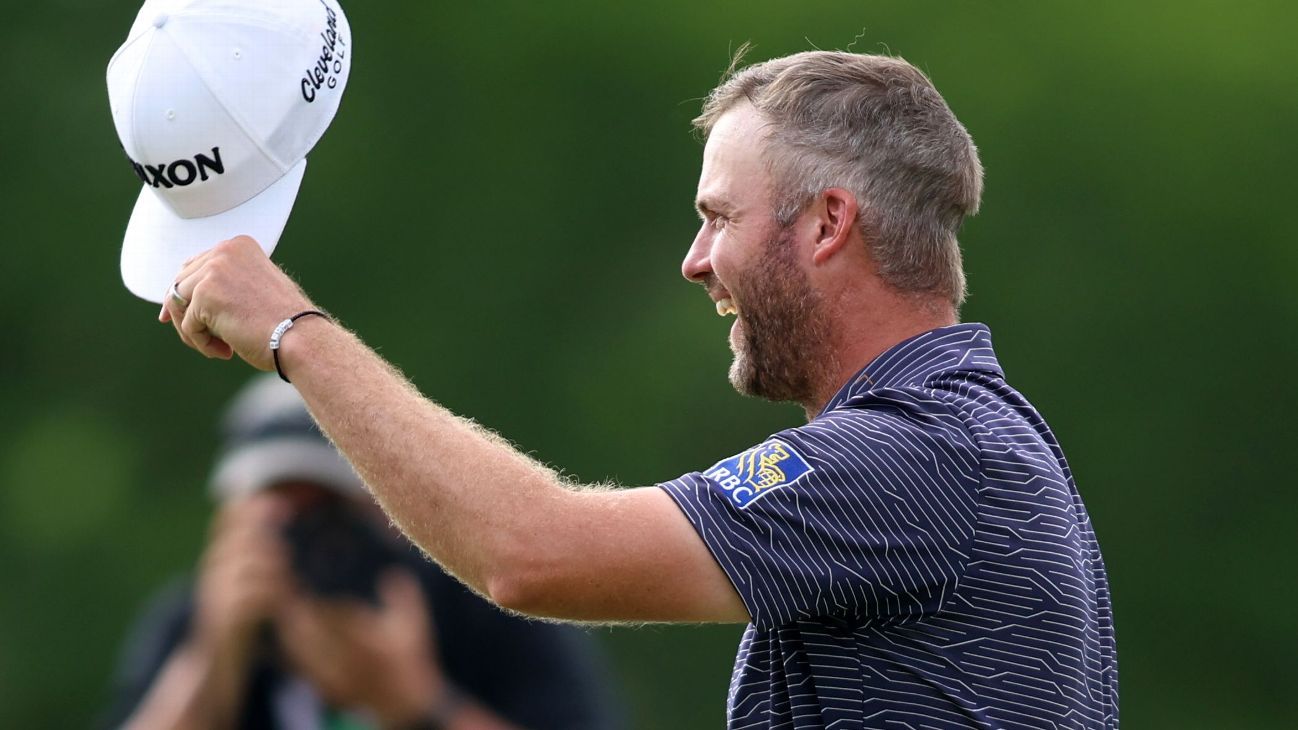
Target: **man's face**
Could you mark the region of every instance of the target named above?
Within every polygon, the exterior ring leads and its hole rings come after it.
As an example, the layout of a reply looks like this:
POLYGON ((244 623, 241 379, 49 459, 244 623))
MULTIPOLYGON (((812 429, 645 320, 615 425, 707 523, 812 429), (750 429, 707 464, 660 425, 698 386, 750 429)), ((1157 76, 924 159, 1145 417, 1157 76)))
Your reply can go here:
POLYGON ((746 103, 722 115, 711 132, 705 150, 696 204, 704 221, 682 265, 683 276, 706 287, 720 314, 736 314, 729 341, 735 357, 730 370, 731 384, 742 393, 775 400, 803 402, 812 396, 813 376, 820 364, 826 343, 823 321, 818 315, 819 299, 801 262, 794 227, 781 228, 774 219, 772 184, 761 154, 765 134, 763 119, 746 103))

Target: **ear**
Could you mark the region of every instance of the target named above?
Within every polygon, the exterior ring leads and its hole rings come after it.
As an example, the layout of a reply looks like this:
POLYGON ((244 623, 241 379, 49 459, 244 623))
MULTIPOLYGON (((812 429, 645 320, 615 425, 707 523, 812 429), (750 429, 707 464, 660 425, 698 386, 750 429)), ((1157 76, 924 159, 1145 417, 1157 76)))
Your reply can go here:
POLYGON ((853 237, 857 229, 859 209, 855 194, 843 188, 828 188, 821 193, 813 207, 815 215, 815 238, 812 259, 815 264, 822 265, 841 252, 853 237))

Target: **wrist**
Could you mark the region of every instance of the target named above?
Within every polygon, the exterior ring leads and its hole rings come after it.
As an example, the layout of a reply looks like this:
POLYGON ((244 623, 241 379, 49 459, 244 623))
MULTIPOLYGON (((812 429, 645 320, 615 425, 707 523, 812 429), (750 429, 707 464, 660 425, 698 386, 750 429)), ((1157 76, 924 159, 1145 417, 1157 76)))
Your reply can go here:
POLYGON ((335 323, 330 316, 317 309, 305 309, 280 322, 272 332, 269 346, 271 350, 273 364, 280 377, 290 383, 292 377, 307 367, 315 358, 316 347, 319 339, 335 323))
POLYGON ((192 654, 197 658, 214 666, 226 666, 246 663, 254 650, 258 627, 254 624, 212 621, 199 621, 190 634, 187 643, 192 654))

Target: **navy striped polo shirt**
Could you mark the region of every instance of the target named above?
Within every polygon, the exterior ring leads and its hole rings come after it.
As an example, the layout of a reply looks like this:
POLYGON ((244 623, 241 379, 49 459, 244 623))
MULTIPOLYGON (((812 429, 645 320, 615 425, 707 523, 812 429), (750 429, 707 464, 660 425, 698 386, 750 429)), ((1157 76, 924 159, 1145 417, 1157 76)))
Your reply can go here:
POLYGON ((812 422, 777 433, 758 445, 709 468, 660 485, 675 499, 735 586, 752 619, 742 638, 729 689, 728 728, 1118 728, 1118 690, 1115 641, 1107 577, 1091 523, 1058 442, 1040 415, 1004 378, 984 324, 960 324, 923 333, 884 352, 847 383, 812 422))

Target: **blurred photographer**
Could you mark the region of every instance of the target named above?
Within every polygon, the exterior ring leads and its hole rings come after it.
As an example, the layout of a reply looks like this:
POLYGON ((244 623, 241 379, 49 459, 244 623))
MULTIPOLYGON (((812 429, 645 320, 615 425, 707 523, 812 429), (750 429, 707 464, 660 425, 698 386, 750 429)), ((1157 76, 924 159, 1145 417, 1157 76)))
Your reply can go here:
POLYGON ((257 378, 237 396, 225 419, 225 446, 210 483, 220 505, 194 581, 168 587, 152 603, 131 634, 115 684, 115 703, 105 719, 108 726, 145 730, 165 728, 446 728, 450 729, 549 728, 568 730, 622 726, 604 682, 607 674, 590 639, 574 627, 530 622, 505 614, 479 598, 413 550, 387 522, 349 466, 319 432, 294 389, 271 375, 257 378))

